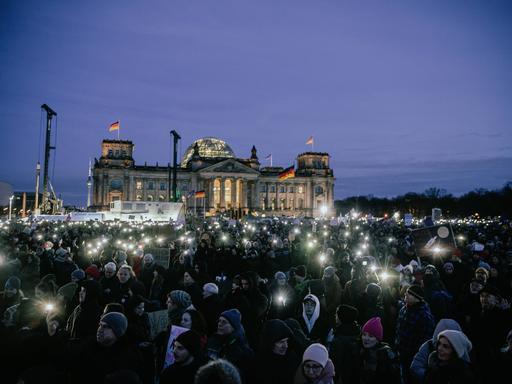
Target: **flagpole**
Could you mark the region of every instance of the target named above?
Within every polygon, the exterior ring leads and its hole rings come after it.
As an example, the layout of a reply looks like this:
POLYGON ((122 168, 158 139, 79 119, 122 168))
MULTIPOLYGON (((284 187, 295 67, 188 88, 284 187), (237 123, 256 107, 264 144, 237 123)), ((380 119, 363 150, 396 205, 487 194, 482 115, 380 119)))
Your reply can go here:
POLYGON ((203 219, 205 219, 205 213, 206 213, 205 209, 205 205, 206 197, 203 197, 203 219))
POLYGON ((120 139, 120 120, 118 123, 119 125, 117 131, 117 136, 119 142, 120 139))
POLYGON ((270 165, 272 168, 273 164, 272 153, 270 156, 270 165))

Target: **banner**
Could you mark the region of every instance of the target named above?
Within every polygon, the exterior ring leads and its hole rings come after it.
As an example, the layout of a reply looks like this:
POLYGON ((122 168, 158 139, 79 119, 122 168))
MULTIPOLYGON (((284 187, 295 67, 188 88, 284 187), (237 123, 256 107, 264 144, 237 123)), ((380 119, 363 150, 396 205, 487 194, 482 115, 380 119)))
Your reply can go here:
POLYGON ((154 259, 157 264, 162 266, 168 269, 169 268, 170 258, 170 248, 150 248, 146 247, 145 249, 144 247, 144 253, 147 254, 149 253, 153 255, 154 259))
POLYGON ((422 258, 428 258, 448 256, 456 248, 456 244, 454 234, 450 224, 443 224, 414 230, 411 232, 414 242, 416 256, 422 258))

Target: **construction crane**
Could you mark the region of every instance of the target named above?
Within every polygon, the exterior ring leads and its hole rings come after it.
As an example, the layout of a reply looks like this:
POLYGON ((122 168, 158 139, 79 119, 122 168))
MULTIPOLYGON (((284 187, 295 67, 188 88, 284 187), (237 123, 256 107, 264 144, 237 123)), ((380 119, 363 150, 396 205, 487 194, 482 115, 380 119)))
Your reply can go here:
MULTIPOLYGON (((175 130, 171 130, 170 134, 173 138, 173 151, 172 186, 172 194, 169 195, 169 201, 176 202, 177 202, 177 144, 181 137, 175 130)), ((169 171, 169 185, 170 183, 170 178, 171 180, 170 173, 170 168, 169 171)))
MULTIPOLYGON (((53 116, 57 116, 57 113, 50 108, 47 104, 44 104, 40 107, 45 110, 47 115, 46 124, 46 130, 45 153, 44 163, 43 184, 43 193, 41 205, 41 213, 49 213, 49 205, 50 201, 49 192, 48 186, 49 182, 48 172, 50 156, 50 150, 55 150, 56 147, 52 147, 50 142, 51 140, 51 123, 53 116)), ((35 192, 38 193, 38 191, 35 192)))

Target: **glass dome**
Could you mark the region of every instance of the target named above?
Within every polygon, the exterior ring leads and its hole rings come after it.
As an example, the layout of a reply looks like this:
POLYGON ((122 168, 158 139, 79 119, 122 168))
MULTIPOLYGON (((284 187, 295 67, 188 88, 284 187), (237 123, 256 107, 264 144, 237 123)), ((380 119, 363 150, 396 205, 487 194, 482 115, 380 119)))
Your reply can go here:
POLYGON ((189 146, 182 158, 181 166, 185 168, 192 157, 194 152, 194 148, 196 144, 198 145, 199 155, 204 158, 235 158, 235 154, 229 145, 224 141, 216 138, 211 137, 203 138, 197 140, 189 146))

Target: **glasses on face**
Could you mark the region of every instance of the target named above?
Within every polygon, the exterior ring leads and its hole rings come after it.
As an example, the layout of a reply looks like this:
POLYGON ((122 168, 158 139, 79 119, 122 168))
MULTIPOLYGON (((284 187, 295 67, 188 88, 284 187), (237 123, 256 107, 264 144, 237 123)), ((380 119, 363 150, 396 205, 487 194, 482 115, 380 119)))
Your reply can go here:
POLYGON ((324 368, 322 366, 318 364, 307 363, 303 365, 304 369, 305 370, 318 371, 324 368))

